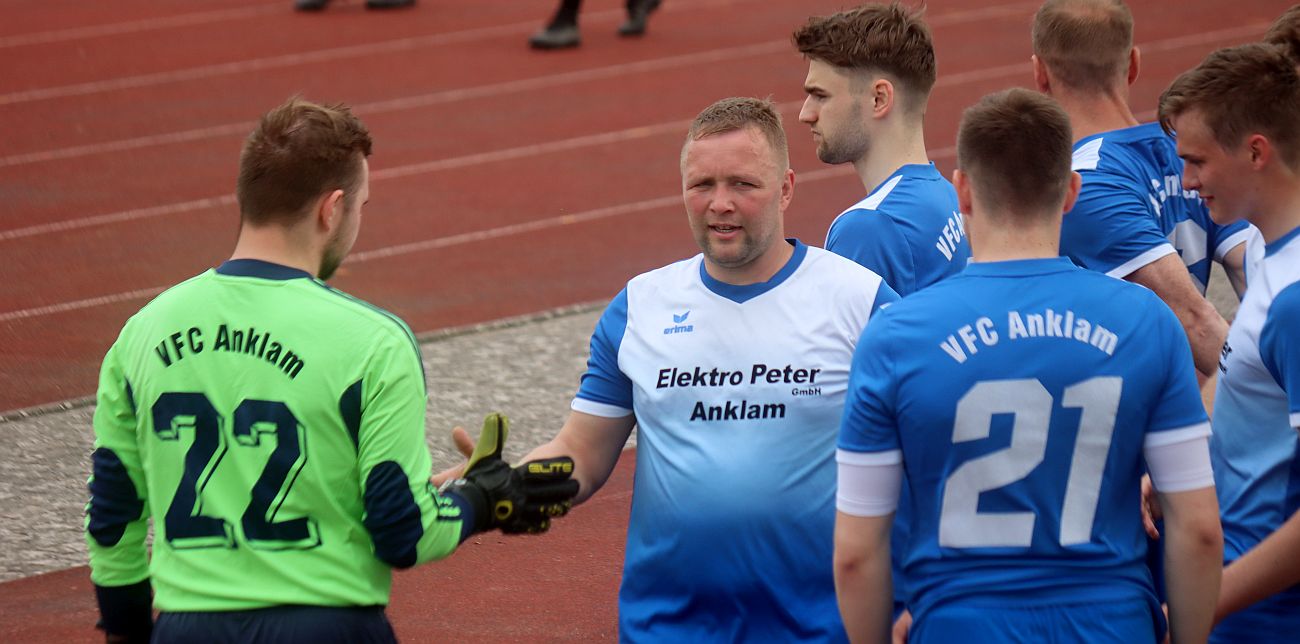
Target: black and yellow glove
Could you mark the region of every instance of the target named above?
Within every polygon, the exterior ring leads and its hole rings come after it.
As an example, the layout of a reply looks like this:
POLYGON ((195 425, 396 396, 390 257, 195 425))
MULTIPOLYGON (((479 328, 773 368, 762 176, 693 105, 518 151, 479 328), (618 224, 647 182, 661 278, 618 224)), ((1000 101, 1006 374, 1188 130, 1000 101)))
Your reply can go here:
POLYGON ((494 412, 486 417, 475 449, 466 466, 462 477, 448 482, 442 490, 458 495, 470 504, 474 514, 473 533, 497 529, 508 534, 528 533, 533 534, 545 532, 550 526, 550 519, 566 515, 579 489, 579 482, 572 479, 573 461, 568 456, 530 461, 512 469, 501 457, 504 443, 508 433, 508 421, 504 415, 494 412))

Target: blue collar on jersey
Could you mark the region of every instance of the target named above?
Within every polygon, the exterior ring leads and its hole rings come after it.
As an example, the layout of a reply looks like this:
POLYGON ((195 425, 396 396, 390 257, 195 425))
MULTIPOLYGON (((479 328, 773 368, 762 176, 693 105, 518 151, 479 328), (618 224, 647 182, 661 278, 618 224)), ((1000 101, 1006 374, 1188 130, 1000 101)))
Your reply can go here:
POLYGON ((1300 234, 1300 226, 1288 232, 1272 242, 1265 245, 1265 256, 1270 256, 1285 246, 1300 234))
POLYGON ((708 274, 703 261, 701 261, 699 270, 701 279, 706 287, 715 294, 738 303, 743 303, 773 289, 789 278, 802 262, 807 253, 807 246, 797 239, 791 238, 785 240, 794 247, 793 254, 786 264, 771 278, 765 282, 746 285, 734 285, 717 280, 708 274))
POLYGON ((216 268, 216 272, 223 275, 242 277, 253 277, 271 280, 288 280, 302 278, 312 279, 312 277, 307 271, 257 259, 231 259, 216 268))
POLYGON ((979 262, 971 261, 963 271, 964 275, 983 276, 1003 276, 1007 277, 1053 273, 1079 269, 1066 257, 1056 257, 1052 258, 1044 258, 1000 261, 992 262, 979 262))

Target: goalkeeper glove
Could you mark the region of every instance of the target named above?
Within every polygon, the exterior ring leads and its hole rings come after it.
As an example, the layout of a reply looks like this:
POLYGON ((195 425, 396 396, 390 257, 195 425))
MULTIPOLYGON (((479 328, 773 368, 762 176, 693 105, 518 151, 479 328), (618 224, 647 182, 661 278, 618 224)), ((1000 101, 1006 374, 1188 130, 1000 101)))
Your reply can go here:
POLYGON ((507 534, 529 533, 534 534, 545 532, 549 528, 551 518, 562 516, 568 512, 579 489, 579 483, 572 479, 573 461, 568 456, 537 460, 512 468, 501 458, 504 442, 508 434, 508 421, 504 415, 493 413, 486 417, 478 442, 460 478, 449 481, 442 491, 456 494, 471 506, 474 518, 473 533, 498 529, 507 534))

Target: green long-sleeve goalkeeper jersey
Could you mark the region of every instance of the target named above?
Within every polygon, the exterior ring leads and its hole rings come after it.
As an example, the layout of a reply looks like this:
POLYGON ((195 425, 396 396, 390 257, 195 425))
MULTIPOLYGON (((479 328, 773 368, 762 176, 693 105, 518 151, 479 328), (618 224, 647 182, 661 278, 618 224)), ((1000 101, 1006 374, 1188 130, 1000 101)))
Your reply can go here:
POLYGON ((408 327, 397 317, 332 289, 302 271, 255 260, 233 260, 167 290, 130 319, 103 362, 94 421, 96 439, 86 525, 93 581, 100 586, 125 586, 152 577, 156 608, 166 611, 238 610, 285 604, 333 606, 382 605, 388 603, 392 569, 449 555, 461 539, 463 511, 451 497, 438 496, 429 482, 431 466, 424 430, 426 390, 420 353, 408 327), (145 543, 148 517, 153 516, 155 533, 150 560, 145 543))

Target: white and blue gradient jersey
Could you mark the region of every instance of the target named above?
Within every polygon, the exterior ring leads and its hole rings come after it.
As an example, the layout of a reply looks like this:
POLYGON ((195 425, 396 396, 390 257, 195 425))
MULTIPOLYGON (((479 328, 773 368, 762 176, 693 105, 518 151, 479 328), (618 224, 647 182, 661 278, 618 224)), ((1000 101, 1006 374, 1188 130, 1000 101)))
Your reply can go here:
POLYGON ((970 252, 954 188, 932 164, 903 165, 867 197, 839 215, 829 227, 825 249, 853 260, 877 273, 898 293, 903 297, 963 270, 969 261, 970 252))
MULTIPOLYGON (((1252 268, 1250 285, 1232 324, 1222 353, 1213 416, 1211 451, 1224 533, 1225 563, 1231 563, 1276 530, 1300 508, 1300 462, 1296 429, 1300 427, 1300 228, 1267 245, 1264 258, 1252 268)), ((1300 627, 1300 587, 1294 587, 1250 609, 1289 615, 1285 621, 1295 633, 1300 627)))
POLYGON ((1074 144, 1073 169, 1081 175, 1083 183, 1077 203, 1063 220, 1060 253, 1083 267, 1121 279, 1167 254, 1177 252, 1203 295, 1208 283, 1212 261, 1221 261, 1226 253, 1247 240, 1251 226, 1243 221, 1223 226, 1213 223, 1198 193, 1181 189, 1183 162, 1177 156, 1175 143, 1155 122, 1086 137, 1074 144))
POLYGON ((899 297, 875 274, 843 258, 792 240, 796 250, 786 266, 766 283, 735 287, 709 277, 700 255, 636 277, 609 305, 593 333, 589 366, 572 406, 577 411, 612 418, 635 413, 638 429, 637 464, 619 607, 621 642, 762 641, 843 641, 845 636, 837 608, 832 567, 835 479, 835 442, 853 348, 873 312, 899 297))
POLYGON ((1073 266, 1066 258, 971 264, 962 274, 919 292, 886 309, 871 322, 855 353, 839 443, 845 458, 901 458, 910 495, 911 538, 902 557, 911 592, 909 606, 919 624, 930 608, 947 601, 996 606, 1122 600, 1146 601, 1158 611, 1150 574, 1144 562, 1147 545, 1138 511, 1144 448, 1207 435, 1209 427, 1192 369, 1189 345, 1174 314, 1149 290, 1073 266))

